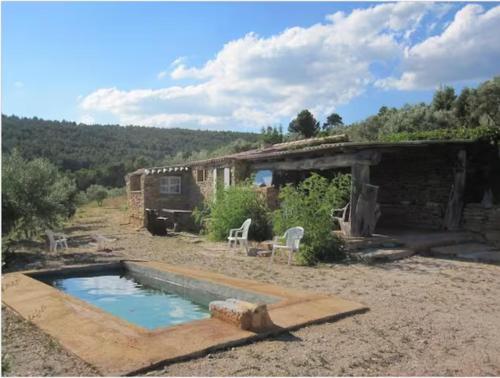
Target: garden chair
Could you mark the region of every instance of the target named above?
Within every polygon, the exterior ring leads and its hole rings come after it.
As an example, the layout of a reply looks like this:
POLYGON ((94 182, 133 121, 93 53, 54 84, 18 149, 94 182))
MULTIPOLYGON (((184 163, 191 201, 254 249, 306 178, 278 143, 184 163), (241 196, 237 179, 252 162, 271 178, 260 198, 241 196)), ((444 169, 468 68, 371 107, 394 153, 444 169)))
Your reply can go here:
POLYGON ((304 233, 304 229, 301 227, 293 227, 288 229, 282 237, 275 237, 273 242, 272 251, 271 257, 269 265, 272 265, 273 261, 276 250, 281 249, 288 249, 288 265, 292 264, 291 263, 293 253, 297 252, 299 250, 300 242, 303 237, 304 233), (280 245, 279 239, 285 239, 285 243, 280 245))
POLYGON ((231 248, 233 244, 240 244, 240 246, 244 246, 247 253, 248 253, 248 234, 249 228, 251 224, 251 218, 247 218, 243 223, 241 227, 236 229, 232 229, 229 231, 228 244, 229 248, 231 248))
POLYGON ((351 233, 351 224, 349 219, 350 203, 349 201, 343 208, 333 209, 331 211, 331 215, 332 219, 337 221, 340 227, 341 232, 345 236, 349 236, 351 233), (338 216, 338 213, 341 213, 341 216, 338 216))
POLYGON ((67 240, 67 236, 61 233, 54 233, 54 232, 50 230, 46 230, 45 232, 48 238, 49 242, 49 248, 50 252, 56 252, 58 246, 68 249, 67 240))

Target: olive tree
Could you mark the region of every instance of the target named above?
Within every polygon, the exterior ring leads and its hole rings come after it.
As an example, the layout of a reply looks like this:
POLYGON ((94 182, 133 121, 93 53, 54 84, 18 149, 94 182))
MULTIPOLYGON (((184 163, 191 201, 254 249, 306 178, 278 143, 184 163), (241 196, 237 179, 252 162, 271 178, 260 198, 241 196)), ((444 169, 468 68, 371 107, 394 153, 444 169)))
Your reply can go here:
POLYGON ((30 238, 46 228, 56 228, 62 221, 73 215, 76 209, 76 203, 77 189, 74 181, 59 171, 55 166, 45 159, 38 158, 30 161, 24 159, 15 149, 12 154, 3 157, 2 168, 2 235, 22 236, 30 238))

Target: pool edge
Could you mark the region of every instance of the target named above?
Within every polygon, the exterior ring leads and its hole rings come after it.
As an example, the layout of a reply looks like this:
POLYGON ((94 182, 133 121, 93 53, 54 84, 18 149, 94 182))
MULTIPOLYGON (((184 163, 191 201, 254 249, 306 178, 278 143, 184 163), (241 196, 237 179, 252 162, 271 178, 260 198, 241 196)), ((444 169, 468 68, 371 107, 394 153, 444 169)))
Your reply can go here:
MULTIPOLYGON (((125 321, 118 321, 111 315, 95 307, 77 299, 69 300, 58 290, 42 283, 27 274, 34 273, 54 272, 59 269, 46 269, 42 271, 27 271, 4 274, 2 282, 2 302, 21 316, 34 324, 54 338, 65 348, 93 366, 103 375, 129 375, 138 374, 169 363, 197 357, 213 351, 248 343, 280 333, 317 323, 336 321, 341 318, 368 311, 366 306, 333 296, 289 289, 256 281, 237 279, 216 273, 176 266, 160 262, 126 259, 119 262, 131 262, 168 272, 186 275, 192 278, 214 281, 239 288, 247 288, 272 295, 281 294, 283 298, 278 303, 269 306, 269 313, 280 329, 276 331, 260 334, 241 330, 219 320, 211 318, 150 331, 135 326, 125 321), (32 278, 27 285, 39 291, 40 296, 22 292, 9 285, 13 278, 23 276, 32 278), (58 308, 43 316, 33 317, 33 311, 37 306, 55 306, 58 308), (57 318, 72 327, 73 333, 63 332, 57 318), (105 332, 112 340, 96 337, 96 332, 105 332), (204 337, 214 342, 199 341, 204 337), (53 290, 41 287, 36 283, 47 286, 53 290)), ((69 267, 73 269, 96 266, 96 263, 69 267)))

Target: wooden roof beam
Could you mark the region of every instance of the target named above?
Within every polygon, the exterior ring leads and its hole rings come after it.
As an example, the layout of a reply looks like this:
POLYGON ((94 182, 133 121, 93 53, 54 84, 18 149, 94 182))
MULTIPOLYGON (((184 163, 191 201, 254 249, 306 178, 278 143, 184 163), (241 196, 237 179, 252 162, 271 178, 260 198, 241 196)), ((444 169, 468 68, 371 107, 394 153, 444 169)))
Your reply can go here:
POLYGON ((251 164, 252 168, 256 170, 310 170, 314 169, 321 170, 345 167, 350 167, 354 165, 375 165, 379 163, 381 158, 381 153, 378 151, 368 150, 351 153, 346 153, 314 158, 309 158, 293 160, 259 162, 251 164))

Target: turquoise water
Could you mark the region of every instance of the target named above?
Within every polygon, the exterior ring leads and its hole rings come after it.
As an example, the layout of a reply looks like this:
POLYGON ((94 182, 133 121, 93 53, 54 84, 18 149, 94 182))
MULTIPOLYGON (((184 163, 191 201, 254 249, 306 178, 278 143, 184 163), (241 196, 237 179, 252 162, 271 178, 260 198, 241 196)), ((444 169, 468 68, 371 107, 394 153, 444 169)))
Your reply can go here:
POLYGON ((43 281, 65 292, 100 308, 110 313, 137 325, 151 330, 160 327, 165 327, 210 317, 207 307, 194 303, 187 298, 143 285, 131 276, 115 273, 108 273, 104 275, 98 275, 75 277, 48 278, 43 281))

